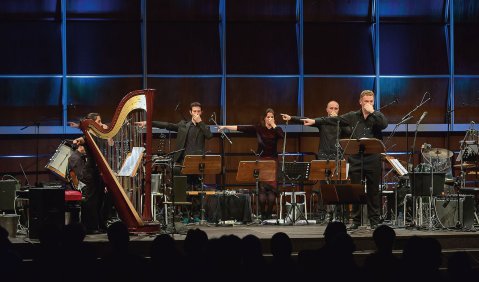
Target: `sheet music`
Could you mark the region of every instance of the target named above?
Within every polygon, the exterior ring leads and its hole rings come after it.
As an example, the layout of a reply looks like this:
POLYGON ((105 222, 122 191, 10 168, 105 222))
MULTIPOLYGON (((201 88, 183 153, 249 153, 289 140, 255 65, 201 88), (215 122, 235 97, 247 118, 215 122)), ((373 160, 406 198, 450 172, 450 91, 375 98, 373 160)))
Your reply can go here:
POLYGON ((132 177, 132 176, 136 175, 136 172, 142 158, 145 148, 143 147, 133 147, 131 152, 127 157, 120 170, 118 174, 118 176, 128 176, 132 177))
POLYGON ((400 163, 398 159, 393 158, 389 158, 389 160, 400 176, 404 176, 404 175, 408 174, 408 172, 406 168, 400 163))

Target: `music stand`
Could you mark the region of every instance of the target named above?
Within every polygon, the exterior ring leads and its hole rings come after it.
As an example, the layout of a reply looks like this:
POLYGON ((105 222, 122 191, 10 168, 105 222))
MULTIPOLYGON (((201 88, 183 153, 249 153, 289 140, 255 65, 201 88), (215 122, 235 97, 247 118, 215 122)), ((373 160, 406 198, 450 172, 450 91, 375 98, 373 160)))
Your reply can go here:
POLYGON ((305 215, 297 206, 295 191, 298 184, 303 182, 309 179, 310 169, 310 162, 284 162, 284 171, 282 171, 284 177, 286 177, 293 185, 291 196, 291 207, 290 211, 286 217, 285 217, 284 221, 285 223, 288 217, 291 221, 292 226, 293 225, 302 218, 306 221, 306 224, 310 224, 309 223, 305 215), (299 215, 296 219, 296 211, 298 211, 299 215))
POLYGON ((346 165, 346 160, 340 160, 340 168, 339 173, 336 169, 336 162, 328 160, 311 160, 310 167, 309 180, 323 180, 327 181, 334 180, 347 180, 346 165))
MULTIPOLYGON (((362 183, 364 181, 364 188, 365 194, 367 191, 367 181, 364 180, 364 154, 378 154, 385 153, 386 149, 382 141, 378 139, 374 138, 361 138, 359 139, 342 139, 339 141, 342 148, 343 148, 344 154, 349 155, 355 155, 359 154, 361 162, 361 174, 360 178, 362 183)), ((362 213, 362 208, 360 208, 360 209, 362 213)))
POLYGON ((205 212, 204 205, 204 176, 212 174, 221 174, 221 155, 186 155, 183 162, 183 167, 180 173, 187 175, 200 175, 200 183, 201 187, 200 200, 201 204, 200 211, 201 216, 200 223, 201 224, 205 222, 204 216, 205 212))
POLYGON ((273 160, 257 160, 255 161, 240 161, 238 167, 236 178, 237 182, 255 182, 256 196, 256 216, 255 223, 260 223, 259 218, 259 181, 267 182, 276 181, 277 162, 273 160))
MULTIPOLYGON (((325 184, 331 184, 331 181, 341 181, 347 179, 347 166, 345 160, 339 160, 339 170, 336 166, 336 161, 328 160, 311 160, 309 180, 321 181, 325 181, 325 184)), ((321 196, 321 200, 323 205, 337 205, 339 202, 337 193, 335 188, 333 185, 332 189, 322 189, 322 183, 319 187, 319 191, 321 196)), ((344 222, 344 209, 345 208, 341 207, 341 214, 344 222)), ((336 208, 334 208, 334 214, 336 214, 336 208)))

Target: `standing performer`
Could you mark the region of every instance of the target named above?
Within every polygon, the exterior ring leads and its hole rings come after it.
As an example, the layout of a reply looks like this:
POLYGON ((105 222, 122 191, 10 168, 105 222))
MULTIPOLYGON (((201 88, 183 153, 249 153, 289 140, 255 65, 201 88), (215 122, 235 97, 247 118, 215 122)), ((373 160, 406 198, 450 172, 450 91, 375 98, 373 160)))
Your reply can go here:
MULTIPOLYGON (((372 230, 380 223, 380 218, 379 214, 380 204, 379 186, 381 177, 381 154, 365 154, 363 158, 363 166, 361 163, 361 156, 358 154, 348 156, 348 163, 350 164, 349 175, 353 184, 361 184, 361 169, 363 168, 363 176, 366 180, 367 194, 367 212, 372 230)), ((374 92, 370 90, 365 90, 361 92, 359 102, 361 109, 357 111, 352 111, 338 117, 342 125, 346 125, 352 127, 352 134, 351 138, 355 139, 364 138, 374 138, 382 140, 382 130, 387 127, 388 121, 382 113, 374 110, 374 92)), ((348 229, 356 229, 360 226, 361 220, 360 205, 353 205, 352 216, 353 222, 348 229)), ((306 119, 305 125, 311 125, 314 123, 306 119)))
MULTIPOLYGON (((317 127, 319 131, 320 138, 320 142, 317 155, 317 159, 322 160, 334 160, 336 157, 337 151, 336 153, 337 131, 337 124, 328 119, 324 117, 321 117, 313 119, 306 119, 296 116, 291 116, 287 114, 281 114, 283 120, 288 121, 292 121, 293 123, 304 124, 305 120, 309 120, 312 126, 317 127)), ((333 100, 328 103, 326 108, 327 116, 330 117, 334 117, 338 116, 339 110, 339 104, 333 100)))
MULTIPOLYGON (((182 120, 176 124, 167 122, 157 121, 152 121, 152 126, 177 132, 176 145, 176 151, 173 156, 173 161, 177 164, 181 165, 186 155, 200 155, 205 153, 205 140, 212 138, 213 135, 210 130, 207 124, 203 122, 201 117, 202 113, 202 105, 198 102, 194 102, 190 104, 190 110, 191 120, 182 120)), ((188 176, 188 184, 196 188, 200 184, 198 177, 199 176, 188 176)), ((138 122, 136 124, 142 127, 146 127, 146 121, 138 122)), ((177 170, 175 174, 180 174, 177 170)))
MULTIPOLYGON (((261 159, 271 159, 277 161, 278 152, 277 151, 277 146, 278 140, 284 136, 283 130, 275 124, 274 109, 268 108, 260 121, 260 124, 256 125, 242 126, 219 126, 217 131, 221 131, 225 129, 239 131, 249 133, 256 133, 258 143, 257 152, 261 159)), ((261 216, 262 220, 270 219, 277 194, 277 181, 273 181, 271 182, 265 182, 261 183, 258 197, 261 216)))
MULTIPOLYGON (((339 111, 339 105, 336 101, 332 100, 327 103, 326 111, 327 117, 321 117, 311 119, 295 116, 291 116, 287 114, 281 114, 283 119, 284 120, 299 124, 306 124, 318 128, 319 134, 319 140, 320 142, 316 159, 321 160, 336 160, 338 152, 336 145, 338 140, 338 129, 337 122, 327 118, 328 117, 338 117, 339 111)), ((332 204, 326 207, 327 216, 325 220, 333 221, 336 209, 332 204)), ((344 131, 339 126, 339 135, 345 135, 344 131)), ((320 182, 324 184, 330 182, 324 181, 320 182)))
MULTIPOLYGON (((105 186, 101 178, 100 172, 94 159, 86 145, 84 136, 74 139, 73 143, 77 148, 68 159, 68 167, 69 171, 73 171, 79 182, 83 183, 81 191, 84 198, 81 207, 81 222, 85 227, 88 234, 100 233, 101 227, 105 227, 105 224, 99 220, 103 218, 101 209, 103 201, 105 186)), ((94 121, 105 129, 109 127, 101 122, 101 116, 97 113, 89 113, 86 118, 94 120, 94 121)), ((70 126, 77 127, 75 123, 70 123, 70 126)))
MULTIPOLYGON (((152 121, 152 126, 177 132, 176 143, 176 151, 173 156, 173 161, 178 165, 173 168, 173 175, 179 175, 181 170, 181 165, 186 155, 201 155, 205 153, 205 140, 214 137, 208 125, 204 123, 201 117, 202 113, 202 105, 198 102, 192 102, 190 105, 190 110, 191 120, 182 120, 177 123, 173 123, 158 121, 152 121)), ((199 175, 187 175, 187 184, 194 190, 201 190, 201 183, 199 175)), ((200 205, 199 201, 193 201, 192 212, 195 213, 194 217, 199 219, 200 205)), ((146 121, 142 121, 135 124, 142 127, 146 127, 146 121)))

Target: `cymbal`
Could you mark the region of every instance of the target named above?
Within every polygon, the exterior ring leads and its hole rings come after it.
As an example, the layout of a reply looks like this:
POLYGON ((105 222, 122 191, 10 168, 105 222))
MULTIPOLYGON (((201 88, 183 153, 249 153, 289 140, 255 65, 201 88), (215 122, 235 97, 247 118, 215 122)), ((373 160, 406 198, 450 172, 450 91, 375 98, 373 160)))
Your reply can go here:
POLYGON ((446 149, 440 148, 431 148, 430 150, 422 152, 425 157, 436 158, 449 158, 453 156, 453 152, 446 149))
MULTIPOLYGON (((477 167, 476 166, 476 164, 472 163, 463 163, 462 167, 465 169, 469 169, 477 167)), ((461 164, 457 164, 452 166, 455 168, 461 168, 461 164)))

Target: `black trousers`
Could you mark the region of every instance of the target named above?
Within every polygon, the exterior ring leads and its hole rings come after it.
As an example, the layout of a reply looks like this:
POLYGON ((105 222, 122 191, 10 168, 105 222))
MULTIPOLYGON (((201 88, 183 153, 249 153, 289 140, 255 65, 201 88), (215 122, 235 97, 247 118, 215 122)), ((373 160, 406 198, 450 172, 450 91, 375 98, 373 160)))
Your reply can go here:
MULTIPOLYGON (((364 166, 363 175, 363 179, 366 178, 366 186, 367 212, 370 224, 375 225, 380 222, 380 194, 379 187, 381 180, 381 167, 380 162, 376 163, 370 164, 364 166)), ((357 224, 361 224, 361 206, 358 204, 354 204, 352 208, 352 217, 353 223, 357 224)), ((351 184, 362 184, 361 179, 361 169, 355 169, 350 172, 351 184)))

